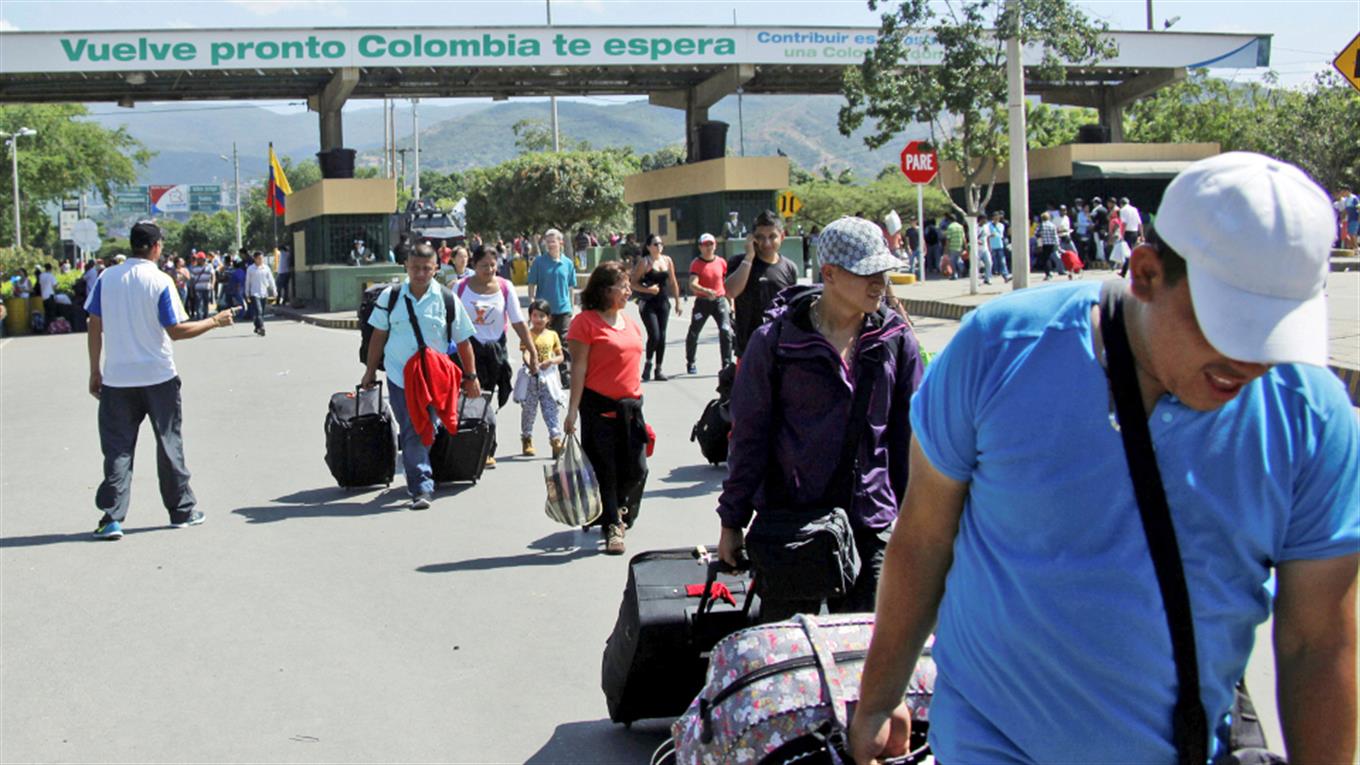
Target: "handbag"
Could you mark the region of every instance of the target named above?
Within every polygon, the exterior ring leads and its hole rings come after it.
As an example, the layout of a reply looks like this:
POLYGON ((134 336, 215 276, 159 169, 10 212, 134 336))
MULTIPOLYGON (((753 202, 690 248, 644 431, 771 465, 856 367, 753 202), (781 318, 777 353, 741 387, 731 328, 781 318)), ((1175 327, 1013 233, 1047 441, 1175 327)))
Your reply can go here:
MULTIPOLYGON (((1136 368, 1125 331, 1121 294, 1106 284, 1100 295, 1101 334, 1107 358, 1107 373, 1118 424, 1142 522, 1164 604, 1176 668, 1178 695, 1173 711, 1173 739, 1180 765, 1201 765, 1208 760, 1209 724, 1201 698, 1193 619, 1184 570, 1175 531, 1155 454, 1136 374, 1136 368)), ((1284 758, 1267 751, 1264 734, 1243 681, 1239 681, 1235 690, 1229 747, 1215 762, 1260 765, 1287 762, 1284 758)))
MULTIPOLYGON (((859 575, 861 563, 847 512, 843 506, 849 504, 858 475, 857 452, 866 423, 872 387, 866 371, 879 361, 867 353, 857 361, 858 377, 841 452, 822 500, 810 507, 794 507, 783 490, 776 457, 771 453, 765 486, 767 509, 758 513, 745 539, 746 548, 757 576, 762 597, 773 600, 818 600, 843 597, 850 591, 859 575)), ((777 357, 771 388, 771 402, 778 402, 782 370, 777 357)), ((776 330, 773 347, 777 349, 781 332, 776 330)))
POLYGON ((574 434, 567 440, 562 455, 550 466, 544 466, 544 477, 547 490, 545 513, 553 520, 569 526, 585 527, 594 523, 602 513, 602 504, 597 477, 577 438, 574 434))

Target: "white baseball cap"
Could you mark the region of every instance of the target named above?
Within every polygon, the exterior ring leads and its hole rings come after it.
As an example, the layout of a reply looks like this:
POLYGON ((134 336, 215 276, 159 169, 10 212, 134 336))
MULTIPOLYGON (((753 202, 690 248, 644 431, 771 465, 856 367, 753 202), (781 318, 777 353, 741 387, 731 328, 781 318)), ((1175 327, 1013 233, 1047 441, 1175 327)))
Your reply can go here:
POLYGON ((1154 225, 1155 234, 1186 261, 1189 287, 1200 329, 1213 347, 1231 359, 1262 364, 1299 363, 1326 366, 1328 354, 1328 329, 1325 290, 1335 218, 1327 194, 1298 167, 1258 154, 1232 151, 1196 162, 1174 178, 1164 193, 1154 225))
POLYGON ((712 234, 708 233, 702 233, 698 240, 700 244, 707 243, 716 243, 716 238, 712 234))

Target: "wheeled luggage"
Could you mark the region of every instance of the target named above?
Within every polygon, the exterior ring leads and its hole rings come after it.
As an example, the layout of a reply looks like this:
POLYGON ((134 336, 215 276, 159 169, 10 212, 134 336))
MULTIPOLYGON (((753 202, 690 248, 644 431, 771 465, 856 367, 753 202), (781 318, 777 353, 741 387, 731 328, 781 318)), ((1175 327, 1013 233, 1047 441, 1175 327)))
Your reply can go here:
POLYGON ((679 716, 702 687, 710 649, 724 636, 753 623, 755 615, 750 599, 751 579, 748 573, 723 573, 721 563, 709 560, 701 547, 643 552, 630 559, 628 580, 614 630, 605 646, 602 665, 602 684, 611 720, 627 724, 640 719, 679 716))
POLYGON ((433 479, 436 483, 478 481, 482 475, 488 458, 493 455, 496 445, 496 417, 490 394, 484 394, 480 397, 471 399, 460 395, 456 431, 452 433, 441 426, 430 449, 430 457, 433 479))
POLYGON ((324 426, 326 441, 325 461, 340 487, 350 488, 392 484, 394 475, 397 450, 397 433, 392 413, 383 397, 383 386, 379 385, 372 388, 332 394, 324 426))
MULTIPOLYGON (((723 765, 736 762, 767 763, 771 765, 846 762, 850 711, 860 697, 860 682, 873 628, 873 614, 814 616, 800 614, 792 620, 746 629, 726 637, 713 648, 705 686, 686 711, 673 725, 674 762, 680 765, 723 765)), ((913 718, 910 762, 917 762, 926 754, 925 733, 937 670, 927 648, 918 662, 904 698, 913 718)))

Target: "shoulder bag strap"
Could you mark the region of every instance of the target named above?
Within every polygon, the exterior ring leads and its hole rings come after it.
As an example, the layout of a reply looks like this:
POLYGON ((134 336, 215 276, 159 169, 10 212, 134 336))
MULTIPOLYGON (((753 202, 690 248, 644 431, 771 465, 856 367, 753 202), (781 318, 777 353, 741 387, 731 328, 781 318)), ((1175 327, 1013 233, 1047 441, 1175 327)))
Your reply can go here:
POLYGON ((419 325, 419 321, 410 297, 405 297, 404 301, 412 327, 419 349, 424 350, 426 346, 421 329, 419 325))
POLYGON ((1208 722, 1201 699, 1193 621, 1186 580, 1175 532, 1151 439, 1147 414, 1143 406, 1135 364, 1126 334, 1121 294, 1107 285, 1102 291, 1100 301, 1101 334, 1107 358, 1107 373, 1132 483, 1163 600, 1171 639, 1178 685, 1177 701, 1173 711, 1173 737, 1180 765, 1204 765, 1208 757, 1208 722))

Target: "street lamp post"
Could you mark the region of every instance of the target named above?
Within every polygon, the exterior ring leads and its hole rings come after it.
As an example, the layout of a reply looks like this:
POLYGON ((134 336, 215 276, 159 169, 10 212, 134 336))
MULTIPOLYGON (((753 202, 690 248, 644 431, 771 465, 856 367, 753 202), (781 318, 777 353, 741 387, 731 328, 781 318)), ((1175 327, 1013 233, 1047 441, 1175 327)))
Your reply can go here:
POLYGON ((14 247, 17 252, 20 248, 22 243, 20 224, 21 226, 20 211, 19 182, 17 159, 17 143, 18 137, 36 135, 37 131, 27 127, 23 127, 14 133, 0 132, 0 139, 4 139, 11 146, 12 156, 13 180, 14 224, 15 229, 14 236, 14 247))
POLYGON ((241 252, 243 242, 240 197, 239 157, 236 142, 233 142, 233 153, 229 160, 225 155, 219 155, 220 160, 233 162, 234 172, 234 199, 236 231, 236 252, 241 252))

